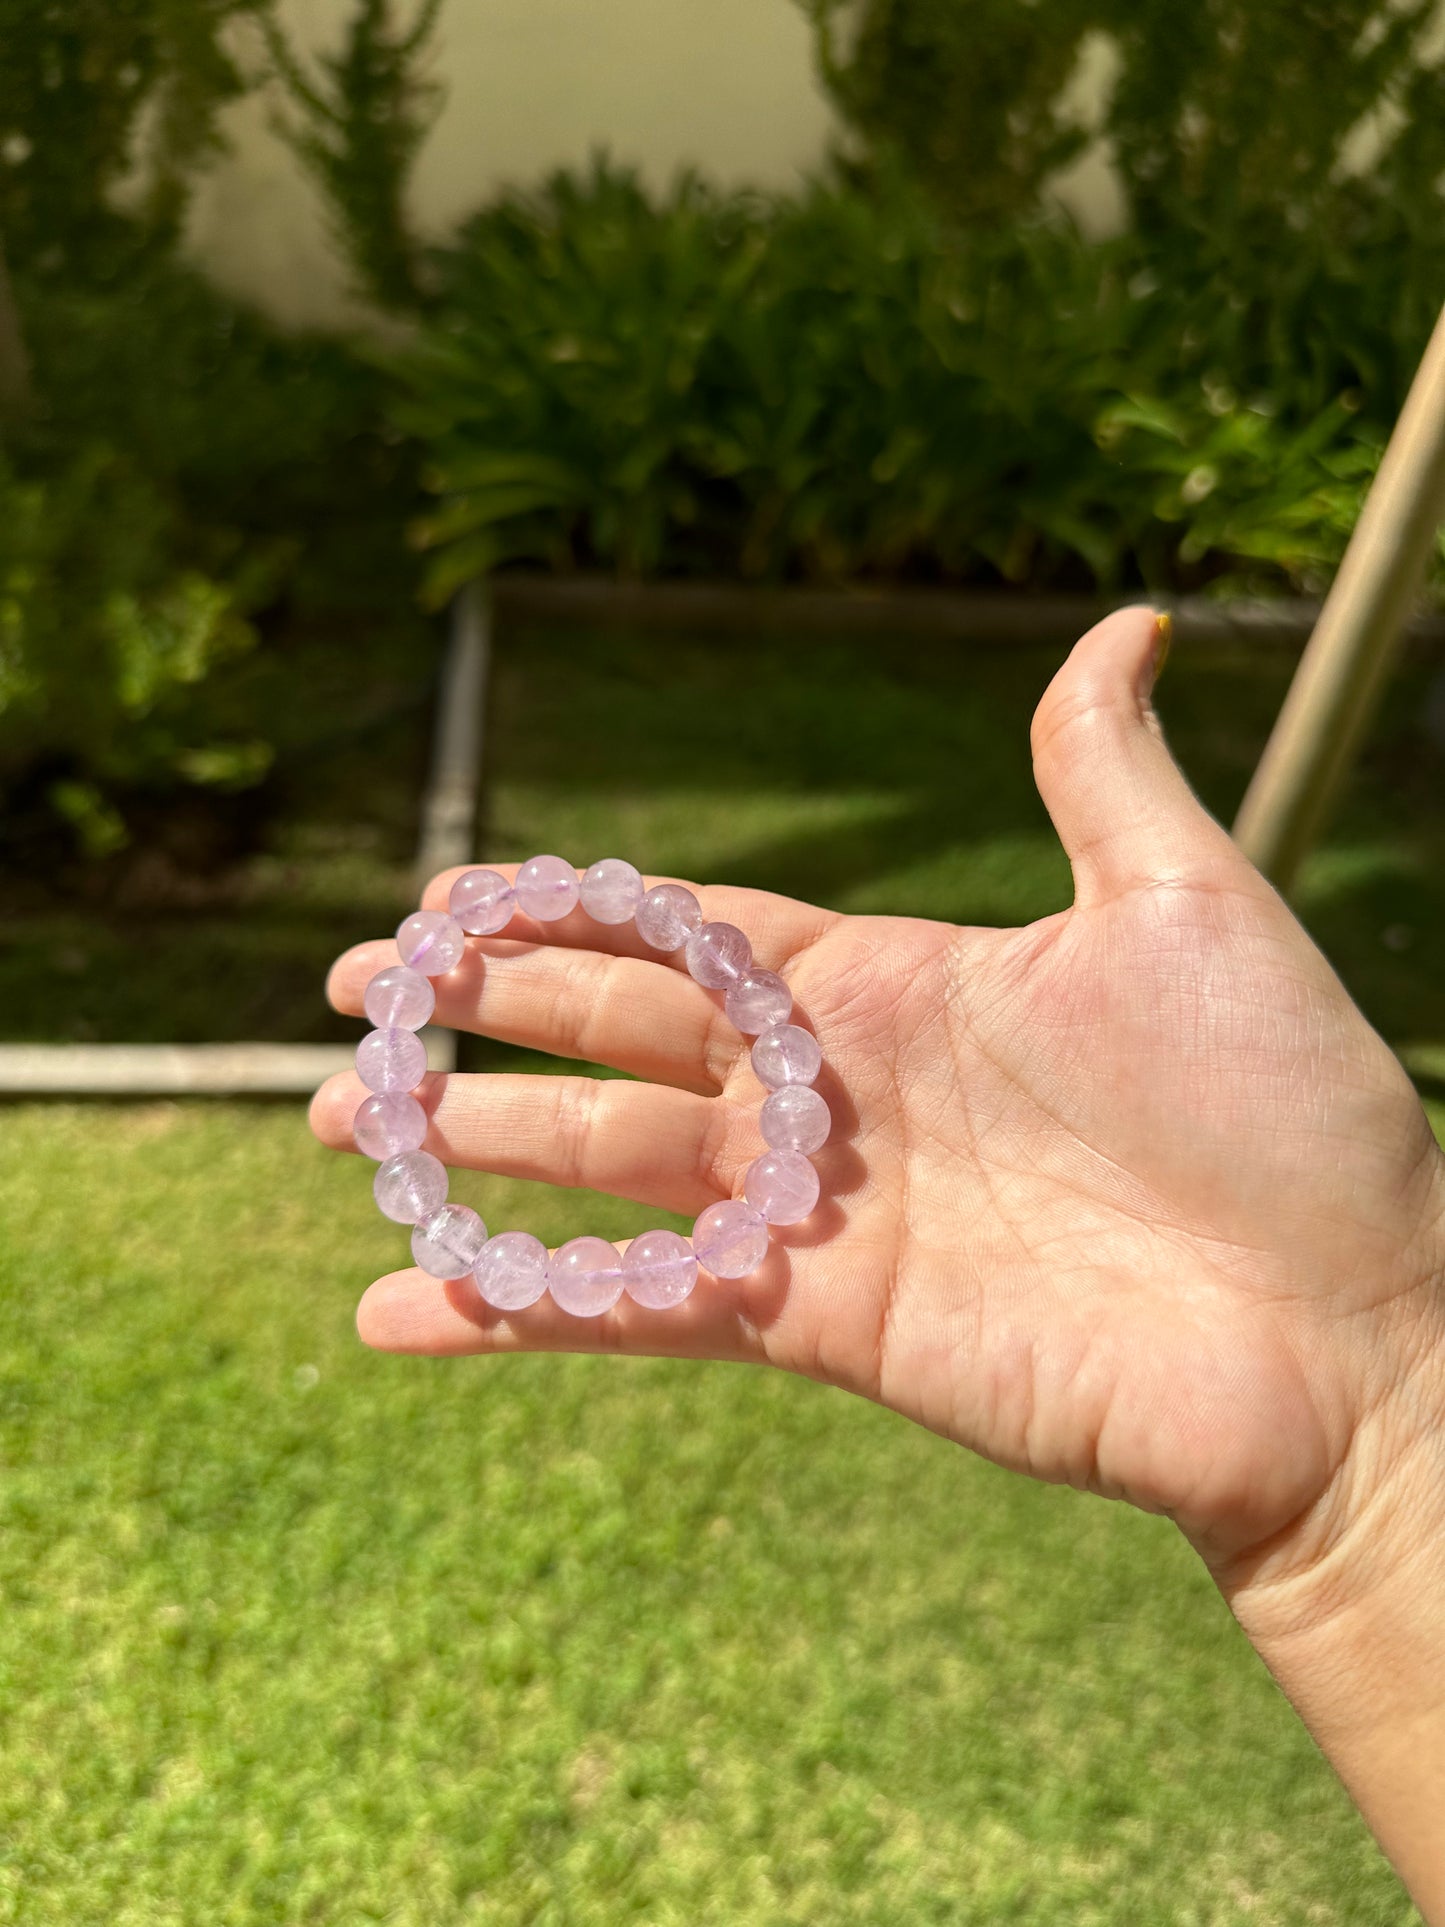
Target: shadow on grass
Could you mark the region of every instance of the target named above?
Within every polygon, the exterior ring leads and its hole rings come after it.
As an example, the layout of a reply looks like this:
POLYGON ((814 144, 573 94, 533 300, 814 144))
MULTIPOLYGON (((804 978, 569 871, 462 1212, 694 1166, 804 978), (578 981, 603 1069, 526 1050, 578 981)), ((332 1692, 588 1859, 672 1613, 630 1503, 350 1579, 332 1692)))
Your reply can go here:
MULTIPOLYGON (((619 852, 648 869, 783 891, 851 910, 918 914, 971 923, 1021 923, 1068 903, 1068 871, 1031 779, 1027 724, 1060 652, 752 637, 726 642, 520 628, 500 638, 491 701, 483 853, 500 857, 553 848, 579 861, 619 852)), ((388 928, 406 903, 429 724, 426 681, 412 649, 410 679, 396 656, 352 665, 353 699, 370 720, 282 776, 277 809, 255 854, 222 877, 201 908, 153 905, 94 916, 66 901, 34 901, 7 925, 0 954, 0 989, 11 1037, 347 1039, 356 1027, 327 1013, 319 990, 328 961, 343 944, 388 928)), ((1392 1041, 1445 1036, 1439 955, 1445 914, 1445 758, 1423 723, 1440 665, 1416 661, 1402 669, 1328 841, 1303 879, 1301 910, 1369 1015, 1392 1041)), ((1249 649, 1191 655, 1176 649, 1159 701, 1174 749, 1209 808, 1229 820, 1290 677, 1290 659, 1249 649)))

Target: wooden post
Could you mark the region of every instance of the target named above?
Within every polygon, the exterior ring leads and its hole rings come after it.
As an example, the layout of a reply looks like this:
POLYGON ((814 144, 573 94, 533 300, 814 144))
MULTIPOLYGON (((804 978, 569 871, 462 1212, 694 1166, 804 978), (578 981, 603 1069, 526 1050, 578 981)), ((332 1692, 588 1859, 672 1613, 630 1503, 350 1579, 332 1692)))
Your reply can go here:
POLYGON ((1246 854, 1286 893, 1321 826, 1358 749, 1423 579, 1435 536, 1445 514, 1445 318, 1441 313, 1326 601, 1235 821, 1234 835, 1246 854))

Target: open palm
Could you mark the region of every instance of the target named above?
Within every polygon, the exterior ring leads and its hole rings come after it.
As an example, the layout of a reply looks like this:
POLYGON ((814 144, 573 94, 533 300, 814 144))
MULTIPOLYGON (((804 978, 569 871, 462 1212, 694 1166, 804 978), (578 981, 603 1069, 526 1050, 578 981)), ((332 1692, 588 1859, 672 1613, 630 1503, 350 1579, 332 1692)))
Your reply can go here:
MULTIPOLYGON (((1435 1307, 1424 1287, 1445 1199, 1441 1160, 1410 1084, 1287 909, 1193 798, 1164 746, 1148 703, 1158 625, 1137 608, 1108 619, 1081 641, 1041 703, 1034 728, 1037 781, 1075 868, 1075 906, 1020 931, 967 929, 916 919, 845 917, 763 893, 700 887, 705 912, 747 929, 760 962, 782 972, 822 1046, 835 1134, 817 1158, 824 1196, 810 1221, 775 1235, 763 1268, 738 1284, 706 1282, 681 1309, 651 1313, 625 1299, 601 1320, 574 1320, 544 1302, 518 1316, 489 1311, 472 1288, 402 1270, 370 1287, 358 1319, 369 1344, 431 1354, 552 1348, 667 1353, 769 1362, 862 1392, 1003 1463, 1171 1513, 1221 1573, 1256 1567, 1286 1535, 1299 1558, 1302 1519, 1321 1542, 1357 1429, 1435 1307)), ((631 1072, 638 1081, 506 1076, 431 1078, 421 1095, 432 1115, 429 1147, 449 1163, 604 1190, 688 1214, 734 1192, 760 1144, 755 1113, 763 1093, 718 999, 634 936, 573 916, 470 945, 466 963, 439 984, 439 1022, 631 1072)), ((395 948, 378 942, 353 949, 334 968, 330 992, 339 1009, 359 1014, 365 982, 395 948)), ((312 1118, 322 1140, 345 1149, 362 1087, 348 1075, 319 1092, 312 1118)), ((427 903, 444 905, 450 874, 429 888, 427 903)))

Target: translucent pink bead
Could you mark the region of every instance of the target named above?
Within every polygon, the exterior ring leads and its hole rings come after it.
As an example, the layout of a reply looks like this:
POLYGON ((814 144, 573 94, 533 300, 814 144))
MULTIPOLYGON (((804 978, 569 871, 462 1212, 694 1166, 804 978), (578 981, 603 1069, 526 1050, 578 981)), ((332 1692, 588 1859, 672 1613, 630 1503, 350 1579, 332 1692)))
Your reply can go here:
POLYGON ((751 1035, 758 1033, 773 1025, 785 1023, 791 1013, 793 1001, 791 992, 783 979, 774 972, 755 967, 747 970, 726 992, 725 1007, 728 1018, 740 1032, 751 1035))
POLYGON ((583 910, 594 920, 605 925, 620 925, 632 920, 644 895, 643 879, 635 867, 624 859, 607 858, 594 863, 585 873, 580 884, 580 899, 583 910))
POLYGON ((443 912, 419 911, 409 916, 397 927, 396 940, 403 962, 430 977, 448 973, 460 963, 465 953, 465 940, 462 928, 453 917, 443 912))
POLYGON ((554 1300, 564 1311, 579 1317, 597 1316, 609 1310, 621 1296, 623 1283, 618 1254, 612 1245, 599 1237, 583 1236, 567 1242, 549 1261, 547 1276, 549 1289, 554 1300))
POLYGON ((445 1201, 448 1181, 445 1168, 433 1155, 414 1149, 391 1157, 378 1165, 374 1180, 374 1196, 383 1214, 397 1223, 415 1224, 437 1210, 445 1201))
POLYGON ((356 1069, 362 1081, 370 1090, 379 1092, 410 1091, 419 1084, 426 1070, 426 1047, 413 1031, 397 1028, 371 1030, 360 1042, 355 1053, 356 1069))
POLYGON ((487 1238, 487 1228, 477 1212, 462 1204, 449 1202, 441 1205, 415 1226, 411 1240, 412 1260, 423 1270, 436 1278, 457 1279, 468 1276, 487 1238))
POLYGON ((371 1095, 360 1105, 353 1118, 352 1135, 357 1148, 371 1158, 380 1161, 402 1152, 418 1149, 423 1144, 427 1129, 427 1114, 415 1096, 402 1092, 385 1092, 371 1095))
POLYGON ((692 933, 699 929, 703 921, 701 908, 694 894, 681 885, 661 884, 646 893, 634 913, 637 932, 650 947, 670 953, 682 947, 692 933))
POLYGON ((737 983, 747 973, 752 962, 751 942, 739 928, 724 922, 706 922, 689 937, 686 944, 685 959, 688 971, 698 983, 709 989, 720 990, 737 983))
POLYGON ((829 1137, 832 1120, 828 1105, 818 1092, 805 1084, 790 1084, 773 1091, 761 1107, 759 1122, 764 1141, 772 1149, 810 1154, 820 1149, 829 1137))
POLYGON ((435 1008, 435 992, 427 977, 409 966, 399 964, 385 967, 372 978, 364 994, 364 1010, 369 1021, 380 1029, 395 1027, 417 1031, 429 1021, 435 1008))
POLYGON ((513 1231, 499 1234, 488 1240, 475 1260, 473 1274, 480 1295, 487 1304, 502 1311, 515 1311, 528 1308, 540 1299, 547 1287, 548 1253, 540 1240, 525 1232, 513 1231))
POLYGON ((768 1150, 748 1166, 744 1181, 744 1197, 770 1224, 793 1225, 808 1217, 816 1206, 820 1188, 817 1173, 807 1158, 799 1153, 785 1150, 768 1150))
POLYGON ((819 1073, 823 1061, 820 1046, 812 1034, 793 1024, 772 1026, 758 1037, 751 1051, 751 1063, 760 1080, 772 1091, 789 1084, 812 1085, 819 1073))
POLYGON ((697 1219, 693 1228, 692 1245, 699 1264, 716 1277, 728 1279, 741 1278, 756 1270, 766 1255, 769 1244, 766 1221, 758 1210, 744 1200, 733 1200, 710 1205, 697 1219))
POLYGON ((623 1257, 622 1278, 625 1291, 638 1304, 651 1309, 668 1309, 684 1301, 694 1288, 699 1265, 688 1240, 669 1230, 659 1229, 642 1233, 630 1243, 623 1257))
POLYGON ((557 920, 567 915, 579 902, 579 884, 575 869, 561 858, 553 855, 542 855, 531 858, 518 869, 515 886, 515 896, 518 907, 535 920, 544 922, 557 920))
POLYGON ((449 899, 450 913, 466 933, 481 936, 497 934, 511 921, 515 907, 515 896, 511 885, 498 872, 485 868, 466 871, 452 886, 449 899))

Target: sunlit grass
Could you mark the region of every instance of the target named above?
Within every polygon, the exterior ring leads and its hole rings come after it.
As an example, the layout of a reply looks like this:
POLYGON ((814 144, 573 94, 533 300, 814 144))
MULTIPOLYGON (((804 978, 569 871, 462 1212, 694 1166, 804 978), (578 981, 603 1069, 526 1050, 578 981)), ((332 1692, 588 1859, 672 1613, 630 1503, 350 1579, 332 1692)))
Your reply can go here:
MULTIPOLYGON (((21 1107, 5 1116, 0 1319, 0 1920, 70 1927, 205 1923, 513 1924, 915 1922, 1404 1922, 1409 1911, 1348 1804, 1172 1528, 1116 1506, 1027 1484, 844 1394, 737 1368, 546 1358, 430 1364, 365 1354, 351 1331, 355 1294, 402 1242, 371 1210, 365 1167, 311 1145, 298 1107, 21 1107)), ((578 1200, 493 1181, 478 1190, 500 1219, 560 1235, 578 1200)), ((625 1209, 585 1199, 588 1224, 621 1231, 625 1209)))

